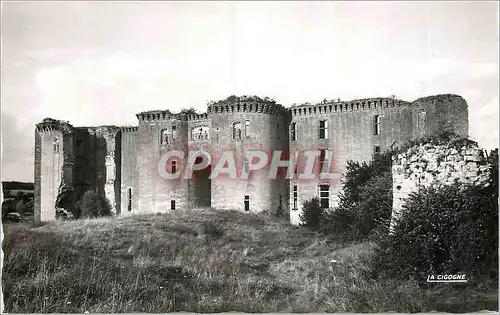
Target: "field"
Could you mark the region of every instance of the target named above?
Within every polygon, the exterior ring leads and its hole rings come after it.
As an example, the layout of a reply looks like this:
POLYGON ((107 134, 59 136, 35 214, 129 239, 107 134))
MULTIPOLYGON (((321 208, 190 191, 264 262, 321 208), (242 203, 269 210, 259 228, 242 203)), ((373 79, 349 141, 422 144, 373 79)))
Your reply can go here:
POLYGON ((25 224, 4 226, 5 237, 3 245, 4 259, 2 282, 6 312, 38 313, 61 312, 169 312, 173 311, 206 312, 238 311, 243 312, 379 312, 388 311, 405 312, 497 310, 497 290, 472 288, 465 284, 447 284, 422 288, 413 280, 371 279, 369 262, 374 243, 344 244, 321 236, 302 227, 296 227, 270 217, 233 212, 201 211, 60 222, 33 229, 25 224))

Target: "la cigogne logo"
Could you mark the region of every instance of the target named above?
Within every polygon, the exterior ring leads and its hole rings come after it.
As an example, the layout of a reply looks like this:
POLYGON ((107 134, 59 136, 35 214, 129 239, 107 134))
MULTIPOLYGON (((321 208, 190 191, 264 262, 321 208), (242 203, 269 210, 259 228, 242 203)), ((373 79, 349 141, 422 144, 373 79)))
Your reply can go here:
POLYGON ((449 275, 444 274, 440 274, 438 275, 428 275, 427 280, 428 283, 437 282, 446 283, 444 282, 455 283, 463 283, 467 282, 467 278, 465 274, 452 274, 454 275, 448 274, 449 275))

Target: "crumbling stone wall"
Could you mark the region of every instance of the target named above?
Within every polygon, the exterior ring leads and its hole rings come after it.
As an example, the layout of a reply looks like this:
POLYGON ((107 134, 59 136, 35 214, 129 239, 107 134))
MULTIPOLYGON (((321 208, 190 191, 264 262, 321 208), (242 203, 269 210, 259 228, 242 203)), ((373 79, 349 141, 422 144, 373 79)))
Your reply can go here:
POLYGON ((100 167, 98 167, 97 176, 97 180, 100 190, 108 200, 113 214, 119 214, 121 205, 120 201, 121 195, 120 176, 121 178, 121 154, 120 150, 121 142, 121 135, 119 127, 113 126, 102 126, 95 128, 94 134, 97 139, 96 156, 98 158, 97 162, 100 167))
POLYGON ((40 123, 36 125, 35 142, 35 196, 34 219, 37 224, 56 220, 58 213, 71 214, 78 216, 77 202, 87 190, 95 190, 109 200, 113 212, 118 213, 120 209, 121 157, 121 144, 119 128, 112 126, 90 127, 74 127, 67 122, 53 119, 47 118, 40 123))
POLYGON ((406 198, 413 192, 415 192, 421 187, 436 187, 444 185, 464 184, 481 185, 488 185, 490 173, 490 166, 486 160, 482 150, 476 144, 471 141, 464 140, 462 141, 453 141, 442 144, 422 144, 410 148, 406 151, 393 157, 393 164, 392 168, 393 180, 393 210, 391 224, 391 229, 395 223, 402 213, 402 208, 406 198))
MULTIPOLYGON (((188 143, 189 151, 202 151, 210 153, 211 151, 211 139, 214 134, 211 121, 211 117, 206 113, 201 114, 188 115, 188 143)), ((205 170, 193 171, 193 176, 188 182, 189 208, 194 209, 211 207, 211 181, 210 176, 211 170, 211 166, 208 166, 205 170)))
POLYGON ((56 209, 61 208, 72 212, 74 206, 73 181, 73 158, 72 143, 73 127, 67 122, 46 118, 40 123, 36 125, 35 148, 35 196, 34 219, 36 224, 53 221, 56 219, 56 209))

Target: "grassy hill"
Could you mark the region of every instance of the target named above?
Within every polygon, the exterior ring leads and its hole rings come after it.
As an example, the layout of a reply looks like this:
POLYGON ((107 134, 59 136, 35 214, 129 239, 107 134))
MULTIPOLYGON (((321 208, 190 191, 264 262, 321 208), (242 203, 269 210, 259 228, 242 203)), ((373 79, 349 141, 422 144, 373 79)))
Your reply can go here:
MULTIPOLYGON (((421 288, 412 279, 405 282, 388 279, 375 281, 369 278, 369 261, 372 245, 368 243, 342 245, 301 227, 296 227, 266 216, 208 210, 202 211, 61 222, 34 229, 7 226, 4 248, 3 287, 5 312, 167 312, 173 311, 210 312, 238 311, 243 312, 380 312, 384 311, 413 312, 439 310, 443 297, 421 288)), ((464 288, 461 294, 471 296, 464 288)))

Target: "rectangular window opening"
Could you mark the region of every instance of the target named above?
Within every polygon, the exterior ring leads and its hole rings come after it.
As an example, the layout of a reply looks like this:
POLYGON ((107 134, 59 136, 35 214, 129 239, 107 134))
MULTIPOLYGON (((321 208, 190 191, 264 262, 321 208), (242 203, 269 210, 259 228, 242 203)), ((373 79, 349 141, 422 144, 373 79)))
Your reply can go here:
POLYGON ((172 127, 172 139, 175 140, 176 138, 176 133, 177 135, 176 131, 176 127, 174 124, 172 127))
POLYGON ((173 160, 172 163, 172 174, 175 174, 177 171, 177 161, 173 160))
POLYGON ((323 173, 328 172, 328 149, 320 149, 320 157, 319 162, 320 172, 323 173))
POLYGON ((319 194, 320 204, 321 208, 326 209, 330 208, 329 207, 329 196, 330 186, 328 185, 319 185, 319 194))
POLYGON ((293 187, 293 210, 297 210, 298 208, 298 187, 299 186, 295 185, 293 187))
POLYGON ((374 146, 374 155, 379 155, 381 153, 381 149, 380 146, 374 146))
POLYGON ((298 159, 299 151, 293 151, 291 159, 291 167, 293 167, 293 174, 298 174, 298 159))
POLYGON ((171 200, 171 210, 175 210, 175 200, 171 200))
POLYGON ((327 139, 328 137, 328 121, 324 120, 319 122, 319 139, 327 139))
POLYGON ((246 120, 245 123, 245 134, 246 138, 250 138, 250 128, 251 122, 248 120, 246 120))
POLYGON ((297 139, 297 129, 296 129, 297 127, 295 122, 294 121, 291 125, 291 141, 296 141, 297 139))

